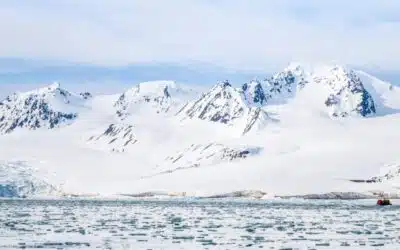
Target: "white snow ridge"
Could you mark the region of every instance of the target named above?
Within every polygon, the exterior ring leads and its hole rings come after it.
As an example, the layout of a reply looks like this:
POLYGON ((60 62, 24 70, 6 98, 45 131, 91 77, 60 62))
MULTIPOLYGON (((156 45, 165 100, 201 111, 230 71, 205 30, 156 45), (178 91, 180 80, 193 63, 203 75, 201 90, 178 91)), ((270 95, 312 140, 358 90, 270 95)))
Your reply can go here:
POLYGON ((144 108, 147 112, 148 107, 156 113, 166 113, 172 110, 186 101, 188 96, 198 94, 195 90, 181 86, 171 81, 156 81, 154 82, 147 82, 138 84, 122 94, 114 105, 115 106, 117 115, 123 119, 130 114, 140 111, 144 108))
POLYGON ((53 84, 43 88, 29 92, 21 93, 15 93, 9 96, 4 100, 0 102, 0 133, 10 133, 19 128, 25 128, 32 129, 45 128, 50 129, 68 124, 75 120, 78 115, 79 108, 83 106, 83 100, 88 99, 90 94, 75 95, 61 88, 57 82, 53 84))
POLYGON ((1 191, 3 196, 29 197, 38 194, 53 193, 53 177, 47 178, 29 169, 37 168, 44 172, 56 173, 57 183, 63 182, 63 194, 97 194, 103 196, 121 194, 180 194, 209 197, 246 196, 252 197, 359 198, 372 197, 380 192, 396 193, 400 184, 398 162, 400 143, 400 88, 363 72, 336 65, 312 67, 293 63, 286 68, 261 80, 251 79, 247 82, 234 83, 227 81, 219 82, 211 87, 165 81, 144 82, 133 86, 122 93, 93 96, 89 93, 73 94, 56 84, 32 91, 10 95, 0 102, 0 160, 3 164, 1 191), (383 167, 394 162, 393 167, 385 172, 380 171, 383 167), (25 164, 13 164, 22 160, 25 164))

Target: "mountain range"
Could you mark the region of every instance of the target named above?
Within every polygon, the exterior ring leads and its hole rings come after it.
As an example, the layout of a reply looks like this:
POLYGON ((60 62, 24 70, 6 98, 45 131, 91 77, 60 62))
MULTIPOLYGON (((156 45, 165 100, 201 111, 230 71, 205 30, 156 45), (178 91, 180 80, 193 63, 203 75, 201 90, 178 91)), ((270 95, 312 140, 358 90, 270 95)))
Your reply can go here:
POLYGON ((383 190, 397 190, 400 179, 396 168, 400 169, 399 149, 400 145, 400 88, 363 72, 338 65, 328 66, 307 66, 299 64, 291 64, 286 68, 264 79, 253 79, 239 84, 226 80, 217 83, 210 88, 204 85, 182 84, 172 81, 155 81, 136 84, 122 93, 109 95, 93 95, 89 92, 77 93, 70 92, 58 82, 36 90, 13 93, 0 102, 0 161, 6 181, 0 182, 0 196, 52 195, 69 194, 77 195, 90 194, 106 195, 147 193, 180 194, 199 196, 242 191, 247 194, 252 190, 270 195, 307 195, 316 193, 345 192, 374 194, 383 190), (29 182, 23 182, 29 175, 26 166, 52 174, 50 179, 30 176, 29 182), (389 174, 380 172, 386 164, 391 164, 390 178, 379 178, 389 174), (371 179, 383 180, 379 182, 352 182, 351 179, 371 179), (19 166, 15 169, 25 174, 8 174, 10 166, 19 166), (19 192, 10 190, 26 190, 26 184, 35 187, 35 183, 36 179, 39 187, 19 192))

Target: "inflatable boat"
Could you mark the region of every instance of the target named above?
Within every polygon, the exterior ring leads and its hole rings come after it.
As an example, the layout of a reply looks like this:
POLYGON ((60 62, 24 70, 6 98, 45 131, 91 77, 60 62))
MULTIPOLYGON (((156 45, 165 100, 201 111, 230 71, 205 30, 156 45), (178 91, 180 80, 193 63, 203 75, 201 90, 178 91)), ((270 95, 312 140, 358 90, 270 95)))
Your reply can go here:
POLYGON ((380 199, 377 201, 377 205, 381 206, 392 205, 389 199, 380 199))

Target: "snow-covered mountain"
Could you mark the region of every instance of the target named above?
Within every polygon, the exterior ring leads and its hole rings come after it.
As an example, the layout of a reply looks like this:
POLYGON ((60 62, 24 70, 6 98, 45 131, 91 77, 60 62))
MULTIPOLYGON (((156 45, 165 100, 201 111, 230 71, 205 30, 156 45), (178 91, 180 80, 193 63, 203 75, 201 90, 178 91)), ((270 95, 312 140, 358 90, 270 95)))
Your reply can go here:
POLYGON ((50 129, 69 124, 77 118, 79 110, 83 107, 86 99, 90 98, 90 94, 88 93, 77 95, 71 93, 64 89, 62 89, 58 83, 55 83, 46 87, 29 92, 15 93, 9 96, 0 102, 0 133, 10 133, 19 128, 34 129, 43 128, 50 129))
POLYGON ((376 105, 371 95, 365 87, 362 81, 355 71, 341 66, 323 66, 307 69, 297 64, 291 64, 281 72, 277 73, 271 77, 265 79, 263 85, 267 104, 282 104, 286 103, 293 98, 297 98, 299 91, 314 91, 313 95, 323 95, 325 101, 319 105, 326 105, 328 114, 334 117, 360 116, 364 117, 376 114, 376 105), (322 92, 315 88, 315 84, 319 85, 323 88, 322 92))
POLYGON ((263 84, 267 101, 270 104, 278 104, 287 103, 288 99, 292 98, 296 96, 296 92, 300 90, 306 86, 311 80, 311 72, 306 72, 304 68, 300 65, 296 64, 291 64, 282 71, 275 74, 271 77, 265 78, 263 84))
POLYGON ((193 102, 186 105, 178 112, 178 116, 183 117, 180 119, 194 118, 212 122, 216 122, 238 127, 243 134, 248 132, 255 127, 259 128, 263 127, 271 120, 266 112, 259 107, 252 106, 255 104, 259 106, 263 104, 265 99, 262 93, 262 88, 260 84, 253 82, 248 85, 246 83, 242 89, 235 88, 227 81, 216 84, 212 89, 193 102))
POLYGON ((160 113, 165 113, 173 111, 183 103, 199 93, 195 89, 180 85, 172 81, 155 81, 151 82, 140 83, 124 92, 118 99, 114 105, 117 114, 122 120, 133 113, 142 111, 160 113))
POLYGON ((354 114, 363 116, 364 117, 374 115, 376 112, 375 103, 370 93, 366 89, 359 76, 352 70, 348 70, 343 67, 335 66, 328 71, 322 74, 321 73, 313 75, 315 83, 327 85, 332 91, 327 98, 325 102, 325 105, 330 108, 330 114, 335 117, 339 116, 344 117, 354 114))
MULTIPOLYGON (((140 83, 122 93, 112 105, 115 110, 115 117, 100 130, 94 131, 94 134, 89 136, 88 141, 92 144, 113 152, 124 152, 129 148, 140 140, 136 134, 136 130, 151 123, 161 123, 165 122, 165 118, 173 116, 182 105, 199 95, 201 87, 178 84, 172 81, 153 81, 149 82, 140 83)), ((148 136, 143 136, 142 141, 148 140, 148 136)))
MULTIPOLYGON (((369 193, 378 190, 389 190, 397 178, 391 178, 389 183, 384 177, 380 182, 359 183, 348 181, 354 179, 367 179, 373 176, 386 176, 380 170, 387 162, 397 162, 400 145, 400 88, 380 80, 366 73, 339 66, 319 67, 308 67, 296 64, 262 80, 252 79, 245 83, 220 82, 212 86, 185 85, 169 81, 161 81, 140 83, 120 94, 93 96, 89 93, 73 94, 56 84, 29 92, 13 94, 0 103, 0 131, 9 135, 0 137, 0 161, 9 162, 20 160, 27 162, 21 168, 30 167, 58 173, 57 178, 63 178, 65 193, 127 194, 151 191, 186 192, 193 195, 204 194, 212 195, 247 190, 257 190, 261 193, 284 195, 313 194, 334 192, 369 193), (11 134, 17 128, 22 132, 11 134)), ((56 186, 50 178, 45 180, 51 186, 56 186)), ((396 169, 387 175, 397 174, 396 169)), ((40 174, 34 174, 40 179, 40 174)))

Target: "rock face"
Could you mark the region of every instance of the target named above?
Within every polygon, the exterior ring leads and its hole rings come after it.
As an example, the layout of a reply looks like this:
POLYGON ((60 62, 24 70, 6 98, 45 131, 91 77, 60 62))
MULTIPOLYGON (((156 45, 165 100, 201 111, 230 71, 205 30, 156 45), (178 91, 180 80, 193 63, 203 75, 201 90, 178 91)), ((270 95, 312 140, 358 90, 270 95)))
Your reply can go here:
POLYGON ((0 162, 0 197, 13 198, 22 198, 41 195, 58 195, 62 194, 61 190, 57 187, 49 183, 37 175, 33 168, 30 167, 23 162, 0 162))
POLYGON ((217 143, 211 143, 207 144, 193 144, 180 152, 177 152, 176 155, 165 158, 162 163, 161 163, 154 168, 151 175, 156 175, 170 173, 179 170, 213 165, 226 162, 231 162, 257 155, 262 151, 262 148, 250 146, 229 146, 217 143))
POLYGON ((266 104, 267 100, 264 89, 263 88, 261 82, 257 81, 258 80, 254 80, 244 84, 242 86, 243 95, 248 104, 252 106, 256 106, 260 107, 266 104))
POLYGON ((0 102, 0 133, 10 133, 18 128, 33 129, 44 128, 51 129, 71 123, 78 115, 78 107, 83 105, 84 98, 78 95, 75 95, 61 88, 59 84, 56 83, 44 88, 28 92, 20 93, 15 93, 9 96, 0 102))
POLYGON ((228 81, 215 85, 210 91, 194 102, 190 105, 186 106, 184 110, 180 110, 183 112, 190 118, 197 118, 214 122, 218 122, 227 124, 238 118, 243 116, 246 106, 242 99, 239 91, 232 87, 228 81))
POLYGON ((346 117, 350 115, 359 115, 363 117, 369 116, 375 114, 376 112, 375 104, 373 98, 365 88, 359 77, 351 70, 346 70, 345 68, 337 66, 331 69, 328 74, 322 76, 318 75, 314 75, 314 81, 318 83, 327 85, 332 91, 327 98, 325 102, 325 105, 330 108, 330 114, 335 117, 346 117))
POLYGON ((251 85, 245 85, 240 89, 235 88, 227 81, 225 81, 216 85, 208 92, 204 94, 197 100, 184 106, 177 114, 183 118, 181 119, 198 119, 226 124, 232 126, 238 126, 244 135, 257 125, 262 126, 268 118, 268 114, 259 107, 252 107, 252 105, 261 106, 265 100, 262 93, 262 86, 255 82, 251 85))
POLYGON ((299 65, 290 65, 282 71, 275 74, 271 77, 264 80, 265 95, 268 103, 273 104, 279 104, 286 103, 287 99, 295 97, 297 91, 298 91, 305 87, 309 82, 309 73, 305 73, 305 70, 299 65))
POLYGON ((111 124, 101 135, 89 137, 89 141, 96 143, 100 142, 105 145, 113 152, 124 152, 125 148, 138 142, 135 135, 133 131, 134 127, 133 125, 125 124, 111 124))

